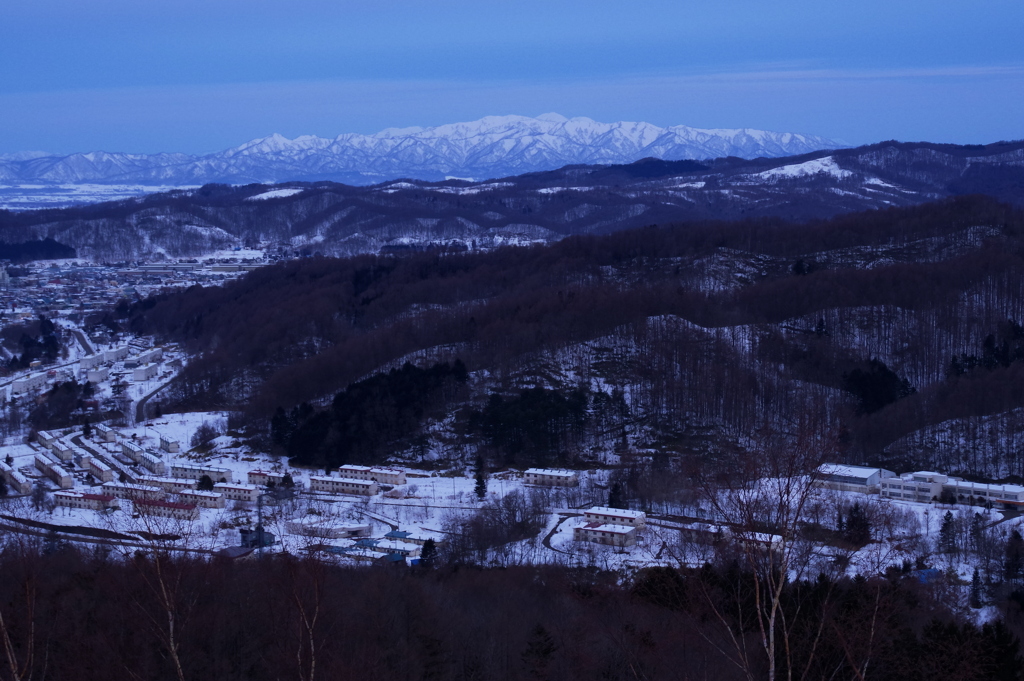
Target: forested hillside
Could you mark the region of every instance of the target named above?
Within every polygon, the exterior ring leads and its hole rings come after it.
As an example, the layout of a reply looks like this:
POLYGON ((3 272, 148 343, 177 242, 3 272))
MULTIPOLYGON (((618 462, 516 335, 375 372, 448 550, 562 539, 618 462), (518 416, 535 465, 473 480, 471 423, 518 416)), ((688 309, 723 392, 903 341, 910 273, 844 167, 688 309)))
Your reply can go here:
POLYGON ((553 245, 475 253, 302 259, 259 270, 222 288, 194 289, 144 301, 121 311, 121 325, 186 344, 197 356, 172 392, 175 405, 239 409, 268 437, 277 414, 276 446, 294 456, 302 449, 308 462, 379 461, 400 451, 405 459, 459 457, 482 445, 493 462, 579 465, 610 453, 651 449, 681 461, 721 457, 745 449, 759 428, 832 435, 849 461, 881 463, 896 468, 931 465, 992 478, 1024 475, 1021 447, 1024 398, 1024 213, 986 198, 970 197, 801 224, 773 220, 667 225, 595 237, 573 237, 553 245), (388 397, 401 389, 384 378, 358 383, 408 362, 424 371, 458 361, 468 374, 398 401, 388 397), (345 388, 371 396, 358 417, 373 445, 349 446, 344 455, 324 443, 347 432, 339 423, 353 415, 345 388), (992 436, 965 448, 962 433, 980 429, 992 436), (289 440, 294 433, 317 433, 311 447, 298 447, 289 440), (563 418, 539 416, 562 408, 563 418))

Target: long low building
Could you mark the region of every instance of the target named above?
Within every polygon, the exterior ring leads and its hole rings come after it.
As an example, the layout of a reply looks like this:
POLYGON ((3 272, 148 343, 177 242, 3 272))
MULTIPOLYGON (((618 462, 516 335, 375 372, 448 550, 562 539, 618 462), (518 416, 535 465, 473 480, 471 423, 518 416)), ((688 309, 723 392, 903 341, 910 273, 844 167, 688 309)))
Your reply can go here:
POLYGON ((110 494, 120 499, 132 499, 161 500, 165 498, 166 494, 161 488, 153 486, 141 485, 128 483, 110 482, 102 485, 102 489, 108 494, 110 494))
POLYGON ((147 499, 137 499, 132 502, 136 511, 140 515, 171 518, 175 519, 193 521, 199 519, 199 508, 193 504, 147 499))
POLYGON ((141 484, 160 488, 171 493, 178 493, 184 490, 194 490, 198 484, 196 480, 181 478, 174 478, 159 476, 139 476, 137 481, 141 484))
POLYGON ((70 491, 60 491, 54 493, 53 497, 57 505, 62 507, 88 509, 98 511, 102 511, 116 506, 116 501, 115 497, 110 495, 86 493, 70 491))
POLYGON ((344 465, 337 469, 338 476, 342 478, 358 480, 368 480, 376 482, 379 484, 398 485, 402 485, 406 484, 406 472, 400 469, 385 467, 376 467, 353 465, 344 465))
POLYGON ((619 509, 604 507, 594 507, 584 511, 584 518, 589 522, 594 523, 638 527, 644 527, 646 523, 646 514, 641 511, 636 511, 625 509, 619 509))
POLYGON ((256 501, 259 494, 259 490, 258 486, 241 483, 216 483, 214 486, 214 491, 220 493, 227 499, 237 501, 252 502, 256 501))
POLYGON ((575 486, 579 484, 579 479, 577 473, 573 471, 557 469, 552 469, 530 468, 525 471, 523 475, 523 480, 525 484, 529 484, 547 486, 575 486))
POLYGON ((821 466, 815 475, 813 481, 816 486, 845 492, 856 492, 868 494, 879 494, 881 480, 897 477, 895 473, 881 468, 828 463, 821 466))
POLYGON ((888 499, 920 502, 941 501, 947 500, 962 503, 991 503, 995 506, 1005 509, 1018 509, 1024 506, 1024 485, 977 483, 931 471, 918 471, 883 480, 880 484, 880 496, 888 499))
POLYGON ((332 494, 343 494, 367 496, 372 496, 377 494, 379 490, 377 483, 371 480, 363 480, 330 476, 310 476, 310 490, 314 492, 322 492, 332 494))
POLYGON ((178 500, 182 503, 187 503, 194 504, 202 508, 225 508, 226 503, 224 495, 217 492, 204 491, 198 490, 182 490, 177 493, 178 500))
POLYGON ((585 541, 600 544, 623 547, 635 545, 637 540, 637 527, 595 522, 586 522, 575 527, 573 538, 577 541, 585 541))
POLYGON ((12 394, 22 394, 43 387, 47 384, 48 378, 45 372, 38 373, 16 379, 11 383, 11 390, 12 394))
POLYGON ((221 467, 179 463, 172 463, 170 473, 171 477, 192 479, 199 480, 204 476, 208 476, 214 482, 233 482, 234 478, 231 469, 221 467))

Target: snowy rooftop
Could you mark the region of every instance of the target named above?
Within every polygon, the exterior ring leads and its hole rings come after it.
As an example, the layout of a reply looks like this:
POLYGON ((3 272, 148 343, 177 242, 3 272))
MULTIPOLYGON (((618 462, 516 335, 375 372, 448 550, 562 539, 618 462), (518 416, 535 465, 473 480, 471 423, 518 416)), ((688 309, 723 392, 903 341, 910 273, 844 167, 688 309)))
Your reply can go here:
POLYGON ((856 466, 830 463, 824 464, 819 468, 819 472, 824 475, 842 476, 860 478, 866 478, 877 473, 882 475, 889 472, 877 467, 856 466))
POLYGON ((618 509, 606 507, 593 507, 584 511, 588 514, 598 514, 618 517, 639 518, 647 517, 645 513, 641 511, 636 511, 625 509, 618 509))

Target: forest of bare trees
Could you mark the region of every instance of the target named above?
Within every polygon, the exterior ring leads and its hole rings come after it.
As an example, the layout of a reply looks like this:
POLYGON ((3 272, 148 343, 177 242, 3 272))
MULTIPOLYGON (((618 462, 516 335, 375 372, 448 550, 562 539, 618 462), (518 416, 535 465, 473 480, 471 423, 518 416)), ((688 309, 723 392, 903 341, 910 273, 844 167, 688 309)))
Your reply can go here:
POLYGON ((897 569, 884 577, 833 580, 823 577, 774 585, 757 582, 744 561, 693 569, 652 568, 627 580, 595 570, 548 567, 481 570, 471 567, 344 569, 311 558, 286 556, 239 562, 140 554, 125 562, 98 551, 24 542, 9 544, 0 555, 0 674, 9 679, 67 678, 90 679, 343 679, 742 679, 773 678, 1018 680, 1022 662, 1017 638, 1024 625, 1018 601, 1008 604, 1006 623, 977 626, 944 604, 942 594, 897 569), (776 593, 777 646, 765 649, 758 598, 776 593))
POLYGON ((975 456, 914 446, 913 432, 1006 412, 1011 431, 1023 402, 1013 330, 1024 318, 1024 213, 986 198, 963 197, 912 208, 891 209, 802 224, 765 220, 652 227, 599 237, 573 237, 553 245, 475 253, 304 259, 266 268, 219 288, 190 290, 142 301, 120 313, 124 327, 181 342, 197 355, 170 392, 170 408, 195 407, 239 409, 264 433, 278 408, 288 413, 306 403, 316 412, 349 385, 409 361, 423 369, 440 362, 463 361, 471 377, 464 403, 449 405, 466 437, 487 437, 468 420, 494 396, 510 400, 526 388, 542 387, 566 396, 579 388, 588 394, 588 417, 615 394, 625 409, 599 417, 628 446, 670 442, 701 432, 720 450, 737 445, 767 418, 783 431, 810 419, 818 433, 841 433, 840 458, 903 468, 948 461, 951 471, 1000 478, 1024 473, 1024 462, 1017 456, 987 452, 975 456))

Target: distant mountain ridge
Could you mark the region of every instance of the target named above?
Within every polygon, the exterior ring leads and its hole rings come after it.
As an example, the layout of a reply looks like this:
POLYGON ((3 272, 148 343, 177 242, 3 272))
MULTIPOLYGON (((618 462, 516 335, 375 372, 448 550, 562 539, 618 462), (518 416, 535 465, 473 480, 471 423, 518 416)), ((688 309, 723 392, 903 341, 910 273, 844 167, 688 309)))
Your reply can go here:
POLYGON ((815 136, 748 129, 701 129, 678 125, 665 128, 642 122, 601 123, 582 117, 569 119, 554 113, 533 118, 522 116, 489 116, 476 121, 421 128, 387 129, 373 135, 343 134, 333 139, 304 135, 291 140, 278 134, 251 141, 234 148, 203 156, 169 153, 151 155, 99 152, 79 153, 62 156, 28 152, 0 155, 0 182, 83 183, 193 185, 217 182, 236 184, 332 180, 360 186, 400 178, 438 181, 450 177, 488 179, 556 169, 567 165, 625 164, 649 157, 671 160, 690 159, 780 157, 843 147, 838 141, 815 136))
POLYGON ((650 158, 622 165, 577 165, 483 182, 396 180, 369 186, 354 186, 325 181, 231 186, 213 184, 101 204, 38 211, 0 212, 0 241, 11 243, 49 238, 75 249, 80 258, 105 261, 191 257, 252 242, 276 243, 285 249, 339 255, 432 249, 485 250, 508 244, 551 242, 574 234, 601 234, 631 228, 688 221, 764 218, 804 221, 864 210, 914 205, 959 195, 984 194, 1017 206, 1024 206, 1024 141, 977 146, 886 142, 873 145, 780 158, 663 161, 650 158))

